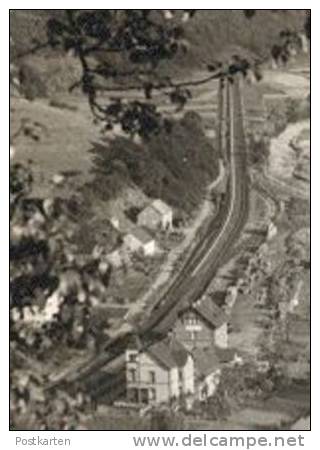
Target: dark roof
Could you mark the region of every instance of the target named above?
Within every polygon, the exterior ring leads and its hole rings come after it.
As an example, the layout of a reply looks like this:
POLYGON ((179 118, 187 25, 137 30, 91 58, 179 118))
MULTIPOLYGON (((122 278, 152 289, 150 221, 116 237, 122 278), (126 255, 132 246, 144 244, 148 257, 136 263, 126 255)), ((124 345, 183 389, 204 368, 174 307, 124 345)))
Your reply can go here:
POLYGON ((231 362, 234 358, 236 354, 239 354, 240 357, 241 355, 235 349, 229 348, 221 349, 223 348, 216 347, 215 349, 216 355, 220 362, 221 363, 227 363, 231 362))
POLYGON ((183 367, 186 363, 189 353, 181 343, 172 338, 169 337, 157 342, 151 346, 147 349, 147 353, 163 367, 169 369, 176 367, 183 367))
POLYGON ((169 312, 161 323, 157 325, 156 329, 158 333, 165 333, 171 328, 172 328, 178 319, 180 317, 187 311, 193 310, 197 312, 211 327, 215 328, 219 327, 228 321, 228 318, 224 311, 209 297, 207 296, 195 303, 187 305, 178 305, 169 312))
POLYGON ((137 238, 141 243, 146 244, 154 240, 153 239, 144 229, 143 229, 139 227, 136 227, 132 229, 128 234, 130 234, 137 238))
POLYGON ((225 305, 226 302, 225 302, 227 294, 225 290, 224 291, 219 290, 221 291, 216 291, 211 294, 210 296, 216 305, 220 307, 225 305))
POLYGON ((226 315, 224 311, 209 297, 205 297, 192 305, 192 309, 198 312, 199 315, 213 327, 217 328, 224 324, 228 320, 226 315))
POLYGON ((215 348, 208 348, 206 349, 196 349, 193 353, 195 368, 196 372, 198 376, 206 376, 212 373, 220 367, 220 361, 215 348))

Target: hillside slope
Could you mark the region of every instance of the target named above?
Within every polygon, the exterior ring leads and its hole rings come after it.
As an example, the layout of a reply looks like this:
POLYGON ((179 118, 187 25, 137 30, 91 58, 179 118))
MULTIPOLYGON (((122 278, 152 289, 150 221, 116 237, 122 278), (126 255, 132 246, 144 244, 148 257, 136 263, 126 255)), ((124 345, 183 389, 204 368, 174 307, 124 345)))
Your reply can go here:
MULTIPOLYGON (((181 54, 171 62, 162 64, 164 70, 179 74, 186 69, 197 70, 205 68, 207 63, 213 60, 230 47, 235 46, 248 50, 257 54, 266 54, 272 46, 278 39, 280 31, 286 29, 302 30, 305 19, 305 10, 292 10, 280 11, 276 14, 269 10, 258 10, 255 16, 250 21, 245 17, 242 10, 200 10, 185 26, 186 38, 190 45, 189 51, 185 54, 181 54)), ((72 85, 72 80, 79 74, 74 60, 63 57, 50 49, 43 48, 34 53, 30 54, 30 50, 35 46, 35 41, 44 42, 46 38, 46 20, 53 15, 61 14, 61 10, 13 10, 10 15, 11 34, 15 44, 16 52, 20 54, 27 54, 20 62, 32 65, 34 71, 40 73, 42 79, 47 80, 51 90, 53 83, 55 91, 66 90, 68 80, 72 85)))
POLYGON ((188 24, 186 28, 187 37, 190 41, 191 45, 190 52, 184 59, 186 65, 194 67, 202 62, 207 62, 209 58, 214 58, 229 47, 234 45, 241 47, 257 54, 265 54, 279 38, 279 32, 287 28, 292 29, 302 29, 305 18, 305 15, 303 11, 292 10, 276 14, 268 10, 257 11, 255 16, 250 20, 246 18, 241 10, 201 10, 188 24))
POLYGON ((168 133, 164 131, 158 135, 153 137, 142 145, 138 145, 127 139, 119 138, 106 145, 96 144, 93 149, 93 181, 87 184, 99 197, 105 200, 118 196, 124 181, 126 185, 135 184, 147 197, 160 198, 170 205, 186 213, 191 213, 200 203, 206 191, 206 187, 218 174, 218 153, 206 137, 201 124, 201 119, 194 113, 187 113, 183 119, 173 124, 172 132, 168 133))

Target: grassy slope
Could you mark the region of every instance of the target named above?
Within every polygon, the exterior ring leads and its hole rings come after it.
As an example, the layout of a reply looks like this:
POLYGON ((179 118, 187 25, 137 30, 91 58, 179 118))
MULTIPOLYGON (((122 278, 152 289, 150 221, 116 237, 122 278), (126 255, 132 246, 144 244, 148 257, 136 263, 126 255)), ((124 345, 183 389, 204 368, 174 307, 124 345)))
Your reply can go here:
MULTIPOLYGON (((11 132, 14 136, 22 122, 28 119, 27 126, 34 130, 39 140, 35 140, 23 134, 13 140, 17 149, 16 160, 26 162, 31 159, 35 178, 34 195, 44 197, 52 195, 52 177, 57 173, 63 173, 69 178, 68 189, 77 190, 85 185, 84 191, 102 213, 104 209, 103 202, 123 194, 123 190, 130 187, 152 197, 160 197, 170 204, 189 212, 199 203, 204 192, 205 186, 217 175, 218 159, 216 152, 203 133, 199 120, 192 114, 175 126, 170 134, 163 134, 153 139, 143 146, 135 144, 127 139, 119 138, 107 145, 99 144, 98 129, 93 126, 90 111, 83 108, 73 111, 50 107, 46 101, 39 100, 31 102, 21 99, 12 99, 11 132)), ((59 188, 57 195, 65 194, 59 188)))
MULTIPOLYGON (((190 44, 190 49, 187 54, 178 56, 174 61, 169 63, 170 71, 180 74, 186 68, 196 70, 205 68, 207 63, 218 57, 229 48, 236 47, 248 50, 257 54, 266 54, 277 40, 280 31, 286 28, 297 29, 302 29, 305 16, 303 11, 291 10, 285 12, 273 13, 269 10, 258 11, 252 20, 245 19, 242 10, 200 10, 193 19, 185 25, 186 37, 190 44)), ((46 19, 54 13, 50 10, 36 11, 16 10, 10 15, 11 33, 19 52, 25 52, 32 48, 34 39, 44 42, 46 35, 46 19)), ((46 65, 50 64, 48 58, 57 62, 63 74, 55 70, 52 74, 52 66, 45 73, 51 83, 59 84, 55 79, 61 77, 61 89, 66 89, 66 81, 77 75, 77 68, 72 66, 70 59, 66 65, 57 54, 49 50, 43 50, 40 56, 28 56, 27 60, 32 61, 33 67, 44 73, 43 61, 44 55, 47 59, 46 65)), ((165 64, 165 71, 169 64, 165 64)), ((60 86, 56 86, 57 91, 60 86)))
POLYGON ((31 137, 21 134, 13 140, 17 150, 16 159, 24 161, 32 160, 35 174, 35 184, 41 186, 43 196, 49 195, 51 190, 50 181, 56 172, 72 172, 72 183, 78 186, 81 181, 89 179, 91 163, 88 151, 92 146, 92 141, 97 137, 97 130, 93 127, 92 118, 89 111, 80 113, 51 107, 45 101, 39 100, 31 102, 18 98, 13 98, 11 102, 11 135, 14 136, 23 122, 28 121, 30 128, 34 129, 39 139, 35 141, 31 137))
POLYGON ((302 13, 292 10, 285 13, 281 13, 275 14, 267 10, 257 12, 255 16, 250 20, 246 19, 241 11, 235 10, 222 10, 216 11, 204 10, 195 16, 194 20, 189 22, 187 29, 187 35, 192 44, 192 49, 191 53, 194 63, 198 64, 201 60, 207 60, 207 57, 214 57, 216 53, 222 52, 229 46, 236 45, 258 54, 265 54, 278 39, 279 32, 285 28, 301 28, 304 17, 302 13))

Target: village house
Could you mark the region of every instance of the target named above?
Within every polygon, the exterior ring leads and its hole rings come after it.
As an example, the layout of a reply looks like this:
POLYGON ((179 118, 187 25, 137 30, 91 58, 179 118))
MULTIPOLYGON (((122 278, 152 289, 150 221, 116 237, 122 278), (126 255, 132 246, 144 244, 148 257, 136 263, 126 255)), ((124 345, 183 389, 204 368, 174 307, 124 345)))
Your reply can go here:
POLYGON ((127 398, 128 402, 151 404, 167 403, 171 400, 177 399, 183 397, 191 397, 194 393, 194 363, 192 355, 188 352, 184 346, 170 336, 162 340, 157 342, 140 352, 136 345, 131 348, 127 349, 125 357, 126 361, 126 376, 127 398))
POLYGON ((133 227, 123 238, 124 244, 127 249, 132 253, 141 252, 146 256, 153 256, 156 252, 157 249, 155 240, 144 230, 138 227, 133 227))
POLYGON ((138 214, 137 219, 138 225, 147 227, 147 228, 155 230, 157 229, 168 230, 172 230, 173 213, 172 209, 165 203, 161 199, 155 200, 138 214))
POLYGON ((206 348, 214 346, 222 348, 228 348, 228 318, 225 312, 208 296, 206 296, 188 307, 180 313, 175 323, 173 330, 176 339, 182 343, 187 348, 191 350, 198 348, 206 348))

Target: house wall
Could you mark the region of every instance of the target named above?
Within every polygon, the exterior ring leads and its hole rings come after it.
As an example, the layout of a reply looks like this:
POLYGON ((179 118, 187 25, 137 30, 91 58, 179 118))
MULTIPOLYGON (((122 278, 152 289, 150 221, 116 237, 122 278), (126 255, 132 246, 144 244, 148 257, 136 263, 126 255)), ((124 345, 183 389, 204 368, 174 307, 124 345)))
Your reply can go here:
POLYGON ((270 222, 269 226, 268 224, 267 239, 268 240, 270 240, 277 235, 277 229, 276 225, 273 224, 273 222, 270 222))
POLYGON ((194 370, 195 372, 193 356, 189 355, 186 363, 182 370, 183 372, 183 392, 186 394, 191 393, 192 395, 195 391, 195 384, 194 380, 195 378, 194 370))
POLYGON ((151 229, 155 230, 159 228, 166 229, 171 229, 172 227, 173 214, 171 210, 166 213, 162 213, 158 212, 155 208, 149 207, 144 210, 138 215, 137 221, 140 226, 144 226, 151 229))
POLYGON ((229 313, 230 313, 237 299, 238 295, 238 290, 237 286, 232 286, 227 289, 226 300, 225 298, 226 308, 226 312, 229 313))
POLYGON ((106 258, 109 263, 115 268, 120 268, 123 264, 123 262, 119 250, 116 250, 111 253, 108 254, 106 258))
POLYGON ((144 210, 138 215, 137 221, 140 226, 144 226, 151 229, 156 229, 160 227, 161 221, 161 217, 159 213, 157 213, 157 211, 152 208, 149 207, 144 210))
POLYGON ((169 229, 169 231, 172 227, 173 215, 172 211, 171 211, 167 213, 162 215, 161 220, 161 226, 164 230, 169 229))
POLYGON ((123 239, 126 246, 133 252, 138 251, 142 246, 141 242, 132 235, 131 234, 127 234, 123 239))
POLYGON ((177 340, 181 342, 187 349, 191 350, 195 348, 203 348, 211 346, 214 344, 214 332, 198 315, 198 322, 194 324, 189 324, 185 323, 186 315, 184 315, 177 320, 173 331, 175 335, 177 340))
POLYGON ((155 254, 156 250, 156 245, 154 239, 143 246, 143 251, 145 255, 149 256, 153 256, 155 254))
POLYGON ((130 396, 130 390, 137 389, 141 391, 147 389, 149 392, 149 403, 167 403, 172 398, 178 398, 181 393, 187 394, 195 392, 194 379, 194 361, 190 354, 185 365, 181 368, 175 367, 168 370, 160 366, 146 353, 139 353, 134 350, 127 350, 126 355, 126 380, 128 399, 130 396), (136 370, 136 380, 132 381, 130 377, 130 369, 136 370), (155 381, 153 384, 150 379, 150 374, 151 370, 155 375, 155 381), (134 363, 130 361, 130 354, 136 354, 136 359, 134 363), (156 397, 153 401, 151 398, 151 390, 155 389, 156 397))
POLYGON ((180 390, 179 375, 179 371, 177 367, 170 369, 170 396, 173 397, 178 398, 180 395, 180 390))
POLYGON ((228 326, 227 322, 226 322, 214 331, 214 339, 215 345, 221 348, 227 348, 228 346, 228 326))
POLYGON ((204 379, 197 383, 197 395, 199 399, 199 400, 203 401, 207 399, 209 397, 214 395, 220 382, 221 374, 221 369, 216 369, 211 373, 207 375, 204 379))
POLYGON ((155 254, 156 250, 156 244, 154 240, 149 241, 145 244, 141 243, 136 237, 130 234, 129 234, 124 237, 124 242, 127 248, 129 248, 131 252, 136 252, 140 250, 142 250, 145 256, 152 256, 155 254))
POLYGON ((118 230, 120 230, 120 220, 118 218, 114 217, 112 217, 110 221, 114 228, 118 230))
POLYGON ((194 361, 191 355, 189 355, 185 365, 181 368, 175 367, 170 370, 170 389, 171 397, 179 398, 181 394, 192 394, 195 392, 194 379, 194 361))
POLYGON ((128 357, 131 352, 127 350, 126 363, 126 368, 127 390, 132 389, 147 389, 150 394, 149 398, 152 403, 150 390, 154 389, 156 393, 156 398, 153 403, 169 402, 170 397, 170 384, 169 371, 168 371, 160 366, 151 358, 145 353, 138 353, 136 360, 136 362, 130 362, 128 357), (130 376, 130 369, 136 369, 136 381, 131 381, 130 376), (150 373, 152 370, 155 374, 155 383, 152 383, 150 379, 150 373))

